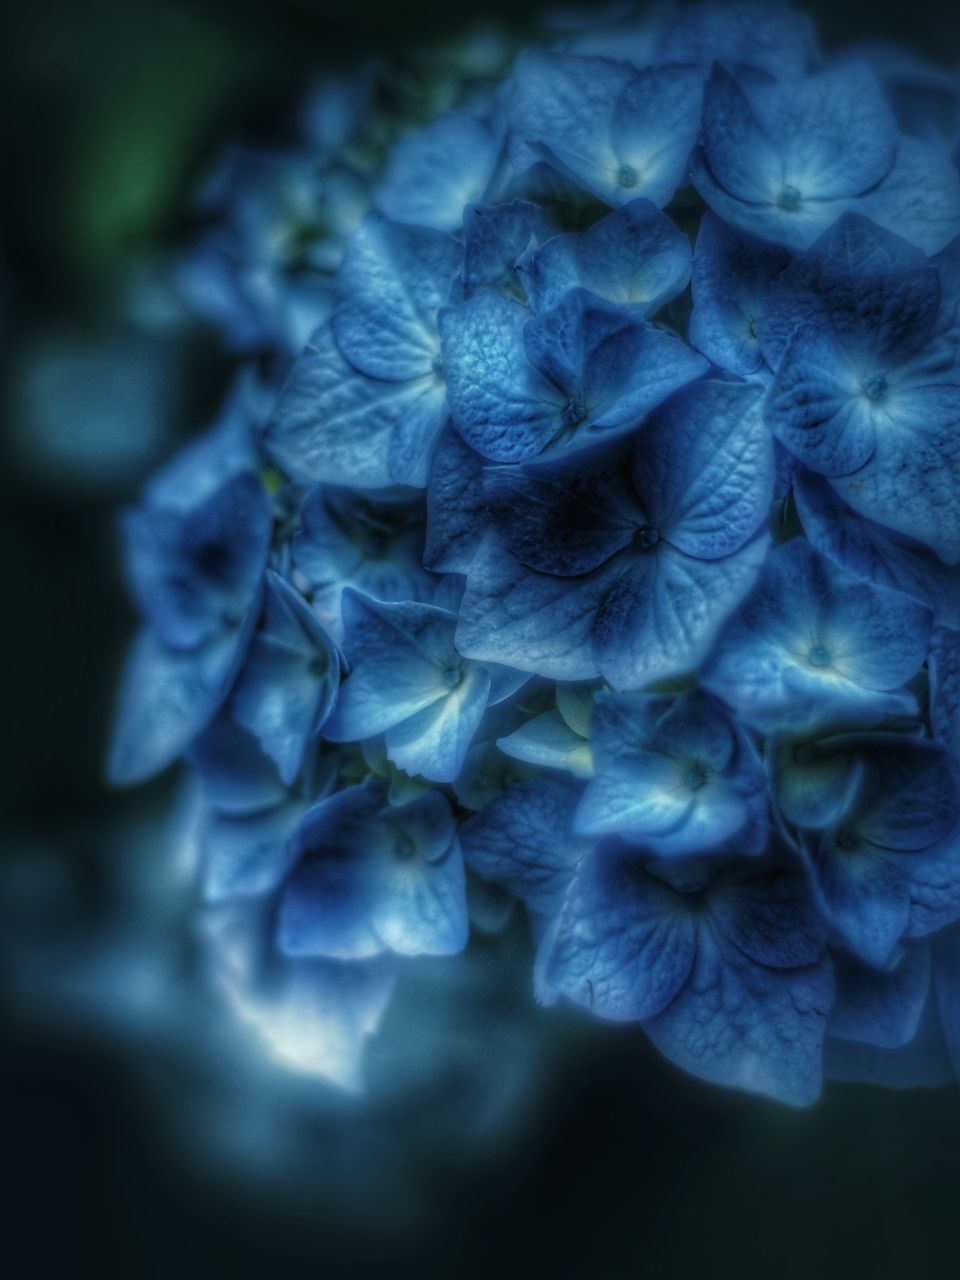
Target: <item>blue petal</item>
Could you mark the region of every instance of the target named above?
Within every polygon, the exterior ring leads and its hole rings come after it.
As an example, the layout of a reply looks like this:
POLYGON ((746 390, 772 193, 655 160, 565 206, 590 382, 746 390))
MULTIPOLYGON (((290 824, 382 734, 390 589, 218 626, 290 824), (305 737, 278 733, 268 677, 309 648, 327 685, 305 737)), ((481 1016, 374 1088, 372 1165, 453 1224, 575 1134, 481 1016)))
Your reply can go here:
POLYGON ((558 910, 577 865, 589 850, 590 844, 573 834, 572 819, 578 796, 576 788, 561 780, 539 777, 530 781, 510 783, 478 813, 464 822, 459 831, 467 865, 484 878, 501 884, 524 901, 531 911, 550 915, 558 910))
POLYGON ((447 416, 443 387, 433 372, 407 381, 383 381, 367 377, 353 369, 339 352, 328 325, 316 331, 295 364, 276 406, 264 440, 269 454, 293 479, 306 483, 349 484, 359 488, 376 489, 395 484, 426 485, 431 447, 447 416))
POLYGON ((658 1014, 673 999, 687 979, 695 960, 697 927, 692 913, 682 898, 652 877, 636 861, 601 851, 583 862, 568 890, 545 962, 544 980, 563 995, 601 1017, 615 1021, 637 1021, 658 1014))
POLYGON ((774 460, 771 444, 760 418, 761 391, 755 386, 706 380, 692 385, 673 396, 647 425, 635 448, 634 481, 650 523, 659 535, 679 551, 704 560, 716 560, 740 549, 756 532, 766 516, 773 494, 774 460))
POLYGON ((960 797, 948 759, 939 746, 927 741, 886 742, 871 758, 869 786, 864 788, 859 803, 860 811, 850 825, 857 834, 870 844, 887 850, 912 852, 928 849, 948 834, 955 825, 960 797))
POLYGON ((712 213, 706 213, 701 220, 692 266, 692 289, 694 305, 690 321, 690 338, 693 344, 716 365, 739 375, 749 375, 762 369, 764 362, 757 331, 771 285, 790 260, 786 252, 749 236, 736 233, 712 213))
POLYGON ((463 276, 465 296, 469 297, 478 292, 492 290, 516 295, 520 288, 518 269, 533 247, 550 237, 556 230, 546 210, 528 201, 515 199, 508 202, 490 205, 468 205, 463 211, 464 241, 464 259, 463 276))
POLYGON ((932 631, 929 657, 931 722, 935 734, 952 754, 955 761, 960 765, 960 635, 957 631, 937 626, 932 631))
POLYGON ((440 350, 436 319, 438 310, 449 301, 454 278, 461 264, 462 250, 455 239, 444 232, 394 223, 373 212, 351 238, 337 277, 337 300, 332 324, 340 350, 351 364, 372 378, 402 381, 431 376, 440 350))
POLYGON ((388 217, 399 222, 416 224, 442 231, 456 231, 461 225, 464 206, 482 198, 491 179, 500 150, 500 141, 486 123, 471 116, 453 113, 439 117, 415 133, 403 138, 393 146, 387 160, 385 174, 374 192, 375 204, 388 217))
POLYGON ((960 233, 960 176, 950 158, 939 145, 901 136, 893 167, 879 185, 859 198, 857 203, 860 210, 879 225, 897 233, 930 255, 940 252, 960 233))
POLYGON ((592 571, 630 544, 643 517, 627 484, 624 462, 621 454, 605 451, 582 458, 565 458, 531 467, 505 466, 488 468, 483 479, 483 491, 493 522, 508 548, 523 564, 542 572, 571 578, 592 571))
POLYGON ((737 84, 725 70, 716 66, 704 92, 704 154, 693 157, 692 174, 696 185, 713 210, 742 229, 790 248, 805 248, 844 208, 843 203, 868 191, 890 171, 897 153, 897 130, 892 114, 869 70, 856 64, 827 70, 787 85, 757 82, 737 84))
POLYGON ((580 235, 566 233, 547 240, 524 267, 522 277, 533 307, 542 312, 557 304, 571 288, 582 286, 597 296, 632 309, 642 315, 651 315, 682 291, 690 277, 690 242, 662 212, 646 199, 636 199, 594 223, 580 235))
POLYGON ((173 648, 188 649, 213 641, 225 630, 239 625, 259 588, 267 553, 272 522, 269 500, 257 476, 244 472, 230 479, 196 506, 186 510, 140 509, 125 513, 124 526, 129 580, 140 610, 163 642, 173 648))
POLYGON ((263 750, 254 736, 241 727, 226 713, 221 713, 193 743, 190 750, 190 762, 196 766, 202 780, 204 799, 218 810, 229 813, 249 813, 270 808, 280 803, 287 795, 274 763, 263 750))
POLYGON ((829 1037, 825 1045, 824 1068, 827 1079, 862 1082, 894 1088, 934 1087, 955 1081, 955 1073, 950 1062, 937 1002, 932 995, 927 1000, 916 1035, 907 1045, 895 1050, 882 1050, 874 1046, 845 1041, 829 1037))
POLYGON ((841 735, 837 738, 809 741, 788 738, 778 745, 768 744, 767 754, 772 763, 777 804, 784 819, 790 823, 808 830, 822 830, 838 826, 850 810, 863 776, 863 762, 856 749, 858 744, 841 735))
POLYGON ((810 17, 777 0, 702 0, 668 13, 657 49, 657 60, 666 63, 693 63, 709 67, 715 62, 759 69, 784 79, 802 74, 817 57, 816 37, 810 17))
POLYGON ((908 1044, 916 1033, 929 992, 931 964, 929 947, 918 947, 905 952, 889 971, 878 971, 867 967, 841 952, 835 953, 834 960, 837 983, 837 998, 828 1023, 828 1034, 837 1039, 867 1044, 883 1049, 896 1049, 908 1044))
POLYGON ((788 970, 815 964, 823 952, 830 932, 828 924, 822 919, 805 877, 801 872, 775 867, 735 870, 709 893, 710 919, 728 942, 733 944, 748 960, 771 969, 788 970))
POLYGON ((529 321, 523 331, 524 348, 532 364, 565 394, 564 421, 575 437, 585 432, 599 432, 634 427, 672 392, 706 372, 707 362, 679 339, 632 317, 628 312, 605 303, 581 288, 569 292, 557 306, 529 321))
POLYGON ((482 480, 483 459, 467 445, 456 431, 449 429, 440 438, 434 455, 427 495, 427 529, 423 560, 434 572, 467 573, 488 523, 482 480))
POLYGON ((304 859, 282 895, 277 924, 277 944, 285 954, 297 956, 310 955, 341 959, 363 959, 389 949, 404 955, 457 953, 464 946, 468 930, 463 863, 449 806, 437 791, 399 807, 382 809, 382 791, 369 785, 351 788, 311 809, 300 826, 300 850, 304 859))
POLYGON ((740 853, 758 853, 766 841, 765 777, 754 751, 735 731, 716 702, 697 691, 671 701, 645 695, 600 693, 595 700, 591 720, 590 741, 595 763, 595 776, 587 787, 577 815, 577 828, 591 834, 620 833, 663 856, 680 856, 712 850, 741 833, 753 816, 759 829, 737 848, 740 853))
POLYGON ((345 641, 353 669, 341 689, 337 706, 324 727, 326 736, 334 741, 353 741, 369 737, 397 725, 450 695, 451 687, 444 673, 456 656, 453 643, 455 616, 447 611, 412 603, 382 604, 351 589, 344 593, 345 641))
POLYGON ((382 602, 351 588, 343 593, 343 611, 346 628, 345 651, 352 664, 375 662, 406 654, 443 667, 453 652, 454 613, 428 605, 409 601, 382 602))
POLYGON ((645 1023, 645 1029, 661 1052, 680 1067, 709 1082, 759 1093, 794 1106, 810 1105, 819 1097, 825 1017, 834 995, 832 974, 828 960, 795 969, 774 971, 750 961, 739 949, 721 940, 709 929, 702 929, 699 936, 695 965, 688 984, 659 1016, 645 1023))
POLYGON ((478 452, 497 461, 517 461, 535 456, 551 441, 563 425, 562 412, 567 398, 537 373, 526 358, 521 333, 529 315, 523 306, 494 294, 482 294, 440 314, 440 329, 443 339, 443 357, 451 415, 464 440, 478 452))
POLYGON ((918 248, 858 213, 845 213, 823 232, 807 252, 786 268, 768 294, 758 333, 765 358, 776 369, 794 329, 805 321, 829 328, 848 351, 886 361, 894 354, 921 348, 929 338, 936 320, 940 291, 936 270, 918 248))
POLYGON ((277 764, 282 780, 290 785, 298 774, 308 741, 318 733, 336 700, 340 674, 338 652, 302 596, 275 574, 268 571, 264 615, 260 629, 254 637, 234 694, 233 705, 237 722, 253 732, 277 764))
POLYGON ((456 639, 459 652, 477 660, 499 662, 558 680, 590 679, 599 674, 593 654, 592 634, 597 608, 617 569, 606 564, 592 573, 567 580, 533 572, 518 562, 493 530, 485 538, 472 565, 462 605, 456 639))
POLYGON ((577 811, 576 829, 587 836, 622 832, 654 848, 658 837, 667 836, 686 824, 694 805, 694 797, 684 781, 684 769, 675 761, 664 755, 648 751, 634 754, 626 768, 614 769, 601 767, 596 777, 588 784, 577 811))
POLYGON ((768 539, 764 533, 733 554, 717 560, 698 560, 665 545, 634 560, 604 595, 596 617, 593 635, 594 651, 599 670, 614 688, 629 689, 693 670, 704 660, 724 622, 752 587, 767 551, 768 539))
POLYGON ((299 527, 293 539, 294 564, 312 589, 312 610, 335 640, 343 640, 342 595, 345 586, 354 586, 381 600, 427 601, 433 597, 438 581, 422 567, 423 517, 421 504, 390 499, 388 494, 379 501, 340 489, 317 487, 309 490, 301 506, 299 527))
POLYGON ((935 617, 951 626, 960 623, 960 568, 946 566, 926 547, 893 533, 877 523, 856 515, 842 502, 828 483, 813 474, 805 473, 795 478, 793 492, 799 516, 811 545, 845 571, 882 589, 899 592, 929 609, 935 617))

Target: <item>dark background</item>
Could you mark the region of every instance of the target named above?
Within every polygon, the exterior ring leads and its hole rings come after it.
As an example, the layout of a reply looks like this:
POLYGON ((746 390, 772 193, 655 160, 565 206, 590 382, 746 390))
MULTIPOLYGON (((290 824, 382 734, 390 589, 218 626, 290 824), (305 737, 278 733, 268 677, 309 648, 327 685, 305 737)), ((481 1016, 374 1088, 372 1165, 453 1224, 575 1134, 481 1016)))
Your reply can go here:
MULTIPOLYGON (((335 1111, 301 1123, 306 1160, 251 1175, 239 1156, 213 1157, 188 1135, 196 1096, 226 1089, 214 1070, 149 1040, 87 1029, 82 1018, 32 1016, 10 981, 0 1083, 6 1252, 35 1275, 191 1276, 205 1269, 234 1274, 477 1276, 523 1269, 579 1277, 730 1275, 924 1277, 956 1274, 960 1209, 960 1101, 955 1091, 901 1093, 832 1084, 814 1109, 797 1113, 700 1085, 662 1063, 640 1036, 553 1013, 557 1043, 509 1134, 489 1143, 425 1139, 423 1120, 394 1105, 372 1120, 335 1111), (354 1125, 369 1150, 351 1174, 348 1212, 332 1190, 330 1152, 354 1125)), ((211 337, 163 331, 145 344, 120 313, 132 265, 175 239, 187 194, 224 137, 277 134, 311 73, 370 50, 429 44, 461 21, 495 15, 521 26, 531 12, 524 0, 472 9, 441 3, 203 0, 6 0, 0 35, 3 162, 0 363, 4 418, 0 498, 3 562, 0 590, 5 758, 0 768, 6 920, 0 949, 10 979, 25 947, 54 955, 118 909, 117 859, 139 856, 120 833, 167 803, 169 779, 125 797, 106 792, 100 776, 117 667, 132 626, 113 547, 113 511, 135 495, 146 471, 209 417, 231 366, 211 337), (119 467, 74 466, 33 447, 31 395, 38 355, 65 347, 80 367, 88 353, 141 355, 151 393, 177 425, 119 467)), ((825 44, 875 37, 896 37, 946 64, 960 60, 958 21, 933 4, 838 3, 813 5, 825 44)))

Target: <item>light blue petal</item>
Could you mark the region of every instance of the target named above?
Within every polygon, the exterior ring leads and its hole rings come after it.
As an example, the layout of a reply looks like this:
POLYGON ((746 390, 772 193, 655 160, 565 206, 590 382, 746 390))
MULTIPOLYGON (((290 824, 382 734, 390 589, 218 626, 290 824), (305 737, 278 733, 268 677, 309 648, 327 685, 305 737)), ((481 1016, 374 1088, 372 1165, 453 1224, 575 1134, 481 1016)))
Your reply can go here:
POLYGON ((389 219, 444 231, 457 231, 461 225, 464 206, 482 199, 493 173, 500 150, 500 141, 486 123, 471 116, 453 113, 440 117, 394 144, 388 156, 384 175, 374 192, 374 203, 389 219))
POLYGON ((434 373, 406 381, 379 381, 357 372, 341 355, 328 325, 316 331, 297 361, 278 401, 264 439, 269 454, 292 478, 303 483, 349 484, 364 489, 381 489, 393 484, 426 485, 432 445, 447 417, 443 387, 434 373))
MULTIPOLYGON (((534 148, 543 157, 558 164, 563 171, 602 199, 615 190, 621 192, 617 204, 646 193, 643 189, 617 187, 617 178, 621 162, 611 138, 612 115, 618 96, 631 80, 632 72, 626 65, 603 58, 590 58, 530 50, 518 57, 510 84, 509 119, 514 139, 534 148)), ((514 145, 514 161, 520 160, 514 145)))
POLYGON ((318 733, 336 701, 340 678, 339 656, 334 645, 315 617, 304 599, 277 575, 268 570, 264 612, 260 629, 255 635, 233 696, 233 711, 237 722, 252 732, 275 761, 283 781, 289 785, 297 776, 308 741, 318 733))
POLYGON ((687 823, 694 804, 694 796, 684 782, 684 770, 677 762, 665 756, 648 752, 632 757, 629 768, 611 772, 601 770, 588 784, 576 813, 576 830, 587 835, 623 833, 641 841, 652 836, 665 835, 687 823))
POLYGON ((610 204, 621 204, 640 195, 659 207, 667 205, 685 179, 688 159, 700 131, 702 92, 702 74, 696 69, 685 67, 644 68, 633 77, 620 94, 615 106, 610 128, 610 137, 621 168, 607 180, 606 193, 596 192, 610 204))
POLYGON ((305 858, 281 898, 277 927, 277 945, 287 955, 320 955, 335 959, 363 959, 387 949, 403 954, 448 954, 462 949, 468 932, 463 865, 448 805, 437 791, 402 806, 382 810, 382 790, 369 785, 351 788, 312 808, 301 825, 300 846, 305 858))
POLYGON ((803 324, 794 331, 777 371, 764 412, 771 431, 789 451, 814 472, 831 477, 844 476, 858 471, 874 455, 879 431, 886 429, 887 414, 881 401, 871 398, 869 377, 874 376, 872 368, 862 374, 830 333, 813 324, 803 324))
POLYGON ((337 706, 324 727, 324 734, 331 741, 342 742, 358 741, 386 731, 445 698, 450 691, 440 668, 431 661, 406 652, 366 661, 355 667, 341 688, 337 706))
POLYGON ((332 326, 342 354, 360 371, 374 378, 402 381, 433 375, 440 348, 436 319, 438 310, 449 302, 452 286, 462 259, 462 250, 453 237, 441 231, 404 225, 372 212, 350 239, 337 279, 337 297, 332 326))
POLYGON ((213 718, 228 693, 252 628, 252 616, 247 624, 196 650, 181 651, 168 649, 146 628, 136 638, 123 672, 106 773, 113 785, 131 785, 145 780, 174 761, 213 718))
POLYGON ((909 386, 891 391, 889 408, 876 435, 876 447, 868 462, 856 474, 832 478, 835 490, 857 512, 930 547, 948 566, 960 563, 960 385, 935 384, 909 386))
POLYGON ((690 278, 690 248, 688 238, 648 199, 636 199, 593 224, 576 240, 574 255, 579 284, 593 293, 620 305, 630 306, 649 316, 682 292, 690 278))
POLYGON ((573 731, 556 709, 535 716, 512 733, 497 739, 497 746, 506 754, 516 759, 544 767, 564 770, 579 778, 590 777, 593 771, 590 749, 586 739, 573 731))
POLYGON ((387 756, 394 764, 412 774, 418 774, 438 783, 452 783, 459 775, 468 749, 486 709, 490 687, 490 676, 483 668, 469 667, 463 674, 459 684, 418 712, 387 729, 386 737, 387 756))
POLYGON ((522 333, 529 361, 569 398, 563 417, 567 429, 561 443, 583 442, 586 434, 634 427, 671 393, 705 372, 708 364, 681 340, 632 316, 629 312, 601 301, 582 288, 570 291, 556 307, 529 320, 522 333))

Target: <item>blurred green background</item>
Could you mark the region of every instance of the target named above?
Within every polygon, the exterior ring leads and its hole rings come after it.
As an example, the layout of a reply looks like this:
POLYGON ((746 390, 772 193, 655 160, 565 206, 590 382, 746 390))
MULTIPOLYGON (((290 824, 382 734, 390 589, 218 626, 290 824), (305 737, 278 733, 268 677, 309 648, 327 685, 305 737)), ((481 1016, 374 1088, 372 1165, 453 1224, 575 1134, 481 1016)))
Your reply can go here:
MULTIPOLYGON (((960 1202, 960 1096, 954 1091, 903 1093, 833 1085, 813 1111, 795 1113, 702 1086, 663 1064, 640 1036, 552 1012, 550 1062, 509 1133, 483 1147, 423 1138, 424 1127, 399 1111, 385 1117, 348 1215, 330 1195, 325 1144, 351 1116, 320 1125, 313 1140, 316 1166, 251 1182, 199 1159, 170 1133, 169 1111, 192 1107, 192 1091, 212 1088, 181 1058, 59 1022, 33 1024, 11 1000, 2 1064, 3 1136, 14 1196, 5 1216, 32 1274, 58 1277, 88 1266, 107 1276, 190 1276, 203 1269, 240 1274, 476 1276, 519 1271, 581 1277, 730 1275, 916 1277, 956 1275, 960 1202), (414 1162, 380 1156, 420 1142, 414 1162)), ((18 943, 92 931, 117 902, 117 859, 144 856, 116 834, 166 805, 170 781, 119 798, 103 789, 100 776, 117 667, 132 626, 112 540, 115 507, 133 498, 149 469, 210 418, 232 366, 210 332, 172 325, 151 282, 167 248, 179 239, 189 193, 226 139, 283 137, 302 88, 322 69, 379 51, 442 61, 442 42, 463 27, 498 22, 521 32, 535 14, 525 0, 479 6, 332 0, 6 0, 2 19, 3 255, 0 266, 4 430, 0 474, 5 755, 0 780, 6 921, 1 948, 12 965, 18 943), (104 367, 136 370, 110 392, 136 430, 76 455, 69 426, 98 405, 104 367)), ((946 5, 836 2, 812 4, 827 45, 869 38, 897 38, 948 66, 960 60, 959 21, 946 5)))

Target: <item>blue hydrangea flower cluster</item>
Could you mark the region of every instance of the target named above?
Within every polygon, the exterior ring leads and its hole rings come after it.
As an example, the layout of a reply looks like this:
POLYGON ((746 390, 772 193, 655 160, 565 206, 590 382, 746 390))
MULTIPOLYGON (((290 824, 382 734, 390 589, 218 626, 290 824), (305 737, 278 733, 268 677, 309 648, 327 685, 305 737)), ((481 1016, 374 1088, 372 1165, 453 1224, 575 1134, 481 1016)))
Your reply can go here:
POLYGON ((395 141, 379 174, 353 172, 343 157, 360 119, 354 84, 327 96, 337 126, 308 164, 301 151, 231 168, 217 188, 221 217, 189 260, 187 273, 235 348, 255 353, 216 427, 157 476, 122 525, 130 587, 144 620, 124 677, 109 770, 116 783, 137 783, 184 756, 198 787, 190 818, 215 975, 239 1013, 298 1064, 353 1088, 406 958, 460 953, 474 928, 496 928, 490 885, 524 905, 536 951, 531 981, 540 1003, 571 1002, 597 1018, 640 1024, 665 1057, 703 1079, 798 1105, 814 1101, 827 1075, 897 1085, 942 1083, 960 1072, 960 184, 953 158, 960 118, 958 83, 887 50, 824 57, 803 14, 775 3, 708 1, 574 29, 519 54, 502 80, 473 80, 461 104, 395 141))

